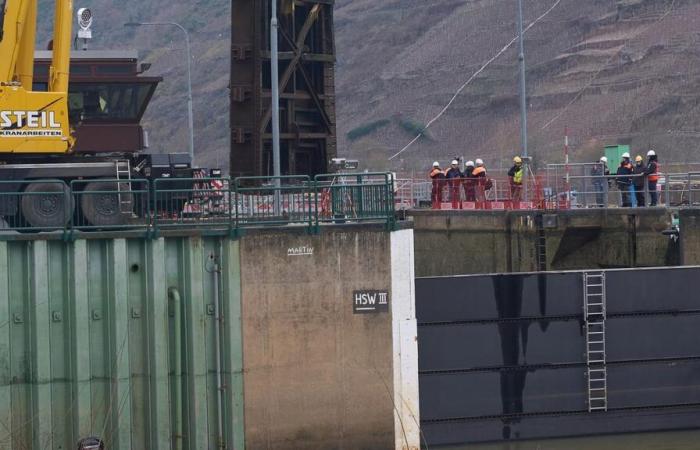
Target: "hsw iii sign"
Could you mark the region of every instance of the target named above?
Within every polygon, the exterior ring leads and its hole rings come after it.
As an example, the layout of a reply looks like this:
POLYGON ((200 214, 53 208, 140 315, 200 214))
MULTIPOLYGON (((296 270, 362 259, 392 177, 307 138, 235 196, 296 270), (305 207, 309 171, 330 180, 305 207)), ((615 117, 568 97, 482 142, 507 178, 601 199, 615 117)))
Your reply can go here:
POLYGON ((56 120, 55 111, 0 111, 0 137, 62 137, 61 125, 56 120))
POLYGON ((353 296, 353 314, 366 314, 388 312, 389 310, 389 292, 385 291, 367 290, 363 290, 359 291, 354 291, 353 296))

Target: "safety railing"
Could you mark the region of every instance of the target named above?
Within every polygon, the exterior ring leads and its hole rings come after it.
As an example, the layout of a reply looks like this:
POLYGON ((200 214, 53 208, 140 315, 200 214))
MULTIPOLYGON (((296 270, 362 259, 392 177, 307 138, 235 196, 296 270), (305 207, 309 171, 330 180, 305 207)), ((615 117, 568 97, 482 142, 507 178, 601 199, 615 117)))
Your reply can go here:
POLYGON ((23 232, 57 232, 69 236, 77 232, 112 231, 142 231, 151 236, 167 230, 198 229, 234 232, 244 228, 289 225, 303 226, 314 230, 324 223, 360 223, 371 222, 392 225, 395 219, 394 183, 391 174, 364 174, 321 175, 312 180, 303 176, 271 178, 163 178, 153 181, 134 179, 75 180, 68 184, 61 180, 0 181, 0 234, 23 232))
POLYGON ((430 207, 431 201, 431 195, 432 183, 429 181, 403 178, 395 180, 395 202, 397 210, 402 210, 413 209, 423 207, 430 207))
POLYGON ((479 182, 466 178, 440 181, 436 183, 423 180, 400 180, 399 188, 396 192, 396 204, 403 209, 429 208, 447 210, 502 210, 506 209, 521 210, 535 209, 540 210, 554 210, 592 208, 641 207, 659 206, 686 207, 700 205, 700 172, 681 173, 677 174, 658 173, 658 182, 650 184, 649 177, 643 174, 617 175, 603 175, 603 164, 588 163, 577 165, 567 173, 559 165, 555 165, 542 175, 531 174, 528 178, 527 201, 524 186, 514 185, 507 176, 488 176, 488 185, 483 185, 483 196, 481 196, 479 182), (430 201, 426 200, 427 194, 416 194, 430 188, 430 201), (421 187, 411 187, 411 182, 421 187))
POLYGON ((610 175, 592 174, 594 175, 569 176, 568 190, 552 190, 553 194, 557 196, 560 205, 565 203, 567 208, 595 208, 660 206, 669 205, 668 200, 667 185, 662 174, 658 183, 652 185, 648 181, 648 177, 643 174, 619 175, 610 175))
POLYGON ((360 174, 343 174, 321 175, 316 176, 314 180, 314 186, 316 190, 315 207, 317 223, 352 223, 372 221, 384 221, 389 225, 393 223, 395 206, 394 195, 395 184, 391 173, 364 173, 360 174))
POLYGON ((230 180, 225 178, 203 178, 165 178, 154 180, 151 195, 151 206, 152 225, 155 231, 162 230, 188 228, 225 228, 231 225, 231 205, 230 180))
POLYGON ((142 228, 147 224, 150 218, 149 197, 149 183, 145 180, 133 180, 127 181, 115 179, 94 181, 82 180, 75 180, 70 183, 70 191, 74 208, 68 228, 72 230, 88 231, 109 228, 118 228, 123 230, 131 228, 142 228))
POLYGON ((700 172, 690 172, 688 173, 670 173, 662 176, 659 182, 663 187, 663 199, 669 206, 686 207, 695 207, 700 205, 700 172))
MULTIPOLYGON (((465 210, 532 209, 540 209, 544 208, 545 197, 541 177, 533 175, 527 177, 527 189, 524 183, 518 184, 511 182, 510 178, 504 175, 494 176, 489 175, 485 178, 463 178, 445 179, 435 182, 429 181, 426 187, 431 190, 426 200, 413 200, 403 197, 412 191, 406 187, 397 192, 397 204, 417 204, 417 208, 429 208, 447 210, 465 210), (525 196, 527 192, 527 202, 525 196)), ((420 183, 425 186, 425 181, 420 183)))
POLYGON ((310 178, 306 176, 287 176, 278 178, 270 177, 244 177, 235 179, 233 189, 235 223, 240 227, 267 225, 278 225, 299 224, 313 226, 314 222, 314 216, 312 212, 312 203, 313 191, 310 178))
POLYGON ((21 232, 28 232, 40 230, 48 232, 61 231, 69 227, 74 209, 74 199, 69 188, 63 181, 46 179, 38 181, 0 181, 0 229, 4 232, 16 231, 21 232), (17 214, 21 210, 24 214, 17 214))

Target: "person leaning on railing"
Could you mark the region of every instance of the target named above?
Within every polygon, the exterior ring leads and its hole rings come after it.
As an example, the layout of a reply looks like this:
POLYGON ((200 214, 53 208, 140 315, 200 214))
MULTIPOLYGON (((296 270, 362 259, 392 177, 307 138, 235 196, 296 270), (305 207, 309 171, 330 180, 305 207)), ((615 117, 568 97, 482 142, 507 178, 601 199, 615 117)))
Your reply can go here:
POLYGON ((659 169, 658 158, 655 151, 652 149, 647 153, 648 161, 645 173, 647 175, 649 194, 650 192, 650 206, 657 206, 658 198, 657 186, 659 179, 659 169))
POLYGON ((432 181, 431 203, 433 209, 439 209, 442 202, 442 194, 445 177, 444 172, 440 169, 440 165, 437 161, 433 163, 433 166, 429 176, 432 181))

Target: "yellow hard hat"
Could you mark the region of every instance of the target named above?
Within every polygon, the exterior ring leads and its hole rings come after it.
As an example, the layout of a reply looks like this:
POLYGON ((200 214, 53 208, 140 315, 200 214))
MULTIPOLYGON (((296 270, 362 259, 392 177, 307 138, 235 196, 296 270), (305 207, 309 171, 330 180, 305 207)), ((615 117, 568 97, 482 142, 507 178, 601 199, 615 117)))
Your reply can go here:
POLYGON ((522 161, 521 157, 517 156, 513 158, 514 163, 519 164, 523 163, 522 162, 522 161))
POLYGON ((638 162, 642 162, 643 160, 642 156, 638 155, 635 157, 635 161, 638 162))

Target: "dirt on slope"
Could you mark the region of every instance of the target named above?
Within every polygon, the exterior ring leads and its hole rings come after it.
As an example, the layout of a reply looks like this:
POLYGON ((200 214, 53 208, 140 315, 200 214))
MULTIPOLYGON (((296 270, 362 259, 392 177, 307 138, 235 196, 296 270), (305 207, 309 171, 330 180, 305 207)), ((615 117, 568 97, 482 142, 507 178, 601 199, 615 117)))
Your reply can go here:
MULTIPOLYGON (((511 157, 519 152, 520 123, 519 119, 517 45, 511 46, 468 85, 441 119, 434 124, 421 139, 392 163, 386 159, 403 148, 430 119, 436 116, 460 86, 516 36, 516 0, 403 0, 397 1, 339 0, 336 6, 338 60, 338 132, 341 152, 364 161, 366 167, 423 170, 435 159, 444 161, 458 155, 473 159, 481 156, 492 167, 506 167, 511 157)), ((568 128, 574 161, 595 160, 605 144, 631 144, 637 154, 653 146, 666 161, 700 161, 695 152, 700 131, 700 49, 700 0, 563 0, 526 34, 529 149, 537 164, 562 161, 564 131, 568 128)), ((524 0, 526 26, 552 7, 557 0, 524 0)))

